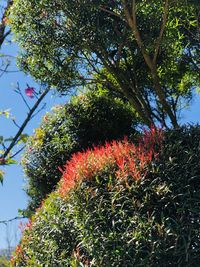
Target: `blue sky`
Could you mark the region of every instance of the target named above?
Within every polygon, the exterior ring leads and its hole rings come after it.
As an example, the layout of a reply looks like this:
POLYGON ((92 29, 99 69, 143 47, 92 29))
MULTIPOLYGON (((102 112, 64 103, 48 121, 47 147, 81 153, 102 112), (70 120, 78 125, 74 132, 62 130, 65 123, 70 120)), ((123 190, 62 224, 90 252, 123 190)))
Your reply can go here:
MULTIPOLYGON (((23 191, 24 181, 23 173, 20 164, 6 167, 6 173, 3 186, 0 185, 0 220, 4 220, 12 218, 18 215, 18 209, 22 209, 26 207, 27 203, 27 198, 25 192, 23 191)), ((23 92, 26 87, 27 82, 31 86, 38 88, 38 86, 32 79, 21 72, 16 72, 14 73, 10 73, 3 75, 0 79, 0 110, 5 109, 11 109, 11 113, 18 119, 18 122, 22 122, 26 115, 27 110, 21 99, 14 91, 14 86, 18 81, 23 92)), ((0 248, 6 248, 8 244, 7 245, 6 236, 11 241, 11 245, 15 245, 19 237, 19 232, 18 227, 19 221, 15 221, 9 224, 9 229, 7 229, 11 236, 7 236, 5 224, 0 224, 0 248)), ((47 102, 47 107, 31 121, 25 131, 27 134, 32 134, 34 128, 38 128, 41 117, 45 112, 50 110, 52 106, 66 100, 55 96, 48 95, 43 102, 47 102)), ((197 95, 193 100, 191 108, 185 111, 182 115, 181 123, 195 123, 200 122, 200 95, 197 95)), ((0 118, 0 135, 11 136, 16 132, 17 128, 8 120, 4 118, 0 118)), ((4 45, 2 52, 16 56, 17 52, 16 45, 12 44, 13 45, 4 45)), ((30 104, 34 104, 34 99, 27 99, 30 104)), ((14 64, 11 69, 16 71, 16 67, 14 64)))
MULTIPOLYGON (((18 209, 22 209, 26 207, 27 203, 27 198, 23 189, 25 182, 23 173, 20 164, 16 165, 11 165, 4 168, 5 174, 3 186, 0 185, 0 221, 10 219, 16 217, 18 214, 18 209)), ((20 72, 5 73, 0 79, 0 110, 9 109, 11 114, 16 117, 18 124, 22 123, 28 111, 19 95, 14 92, 14 87, 18 82, 23 93, 27 83, 37 89, 39 86, 34 82, 32 78, 20 72)), ((57 96, 48 94, 42 103, 47 103, 46 108, 39 113, 29 124, 25 130, 25 133, 31 134, 33 133, 33 129, 38 127, 40 123, 41 117, 45 112, 49 111, 51 107, 66 100, 66 96, 61 99, 57 96)), ((17 129, 11 121, 0 116, 0 134, 6 137, 10 137, 16 133, 17 129)), ((15 245, 19 237, 20 232, 18 229, 19 220, 8 224, 9 229, 7 229, 10 235, 9 238, 11 242, 11 245, 15 245)), ((7 240, 8 236, 6 231, 6 227, 4 224, 0 224, 0 248, 6 248, 8 244, 7 240)), ((4 53, 15 56, 17 53, 16 45, 12 44, 13 45, 4 45, 0 53, 4 53)), ((34 104, 35 100, 27 97, 26 98, 31 107, 34 104)), ((15 62, 10 66, 10 70, 16 70, 15 62)))

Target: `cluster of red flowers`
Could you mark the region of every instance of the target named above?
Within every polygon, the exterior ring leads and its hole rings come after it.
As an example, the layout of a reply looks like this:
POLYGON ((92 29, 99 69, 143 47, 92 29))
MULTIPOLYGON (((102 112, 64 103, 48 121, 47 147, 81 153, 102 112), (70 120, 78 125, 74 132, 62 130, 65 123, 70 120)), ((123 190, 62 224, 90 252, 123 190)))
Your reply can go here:
POLYGON ((65 196, 69 189, 73 188, 76 184, 76 182, 81 181, 85 179, 89 179, 95 176, 100 172, 109 168, 113 168, 117 178, 127 180, 128 177, 131 177, 135 180, 139 180, 142 176, 145 176, 145 169, 150 162, 158 157, 158 151, 161 146, 163 137, 163 133, 161 129, 157 129, 153 126, 149 131, 145 130, 143 136, 138 140, 138 144, 135 145, 127 140, 127 138, 120 142, 114 141, 110 143, 106 143, 106 145, 101 147, 95 147, 84 152, 75 153, 72 157, 71 160, 67 161, 60 184, 60 191, 61 195, 65 196))

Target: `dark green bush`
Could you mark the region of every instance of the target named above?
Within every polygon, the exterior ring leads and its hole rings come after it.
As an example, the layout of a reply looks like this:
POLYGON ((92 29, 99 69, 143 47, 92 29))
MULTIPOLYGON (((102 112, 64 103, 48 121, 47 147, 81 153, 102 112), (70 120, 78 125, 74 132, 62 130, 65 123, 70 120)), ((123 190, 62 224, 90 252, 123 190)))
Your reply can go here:
POLYGON ((69 159, 73 153, 87 148, 96 145, 102 144, 110 140, 123 138, 124 135, 129 135, 134 132, 136 124, 135 116, 128 105, 116 98, 107 97, 106 93, 100 94, 88 92, 87 94, 84 94, 74 97, 67 105, 55 107, 53 113, 47 113, 44 117, 40 127, 35 130, 35 135, 30 138, 22 162, 23 168, 28 181, 26 191, 30 199, 29 210, 35 210, 43 199, 55 188, 61 176, 61 172, 57 168, 63 166, 67 159, 69 159))
MULTIPOLYGON (((47 199, 44 205, 39 211, 29 233, 25 234, 25 238, 33 234, 33 238, 26 244, 21 244, 22 252, 29 260, 36 263, 41 262, 37 266, 60 266, 131 267, 141 267, 145 266, 152 267, 200 267, 200 261, 200 133, 200 127, 184 127, 178 130, 167 131, 162 142, 158 135, 147 135, 137 147, 124 143, 108 145, 103 149, 97 149, 73 156, 72 160, 67 163, 66 170, 60 183, 60 188, 58 194, 65 194, 67 198, 47 199), (48 211, 47 204, 52 201, 56 206, 58 202, 62 203, 55 212, 48 211), (77 170, 75 176, 69 180, 68 174, 73 166, 77 170), (103 159, 99 166, 95 156, 101 154, 103 159), (137 171, 139 167, 140 173, 140 179, 136 179, 133 170, 137 171), (37 253, 38 242, 42 242, 44 248, 37 253), (53 231, 60 227, 61 233, 54 236, 53 231), (95 166, 90 166, 95 172, 89 173, 89 166, 92 161, 95 166), (82 168, 82 163, 85 156, 86 167, 82 168), (42 223, 43 213, 48 219, 42 223), (62 239, 63 247, 59 247, 59 239, 62 239), (72 190, 62 189, 65 184, 72 190), (54 258, 61 260, 54 265, 54 258), (106 162, 103 156, 110 154, 106 162), (47 265, 46 257, 52 257, 47 265), (130 159, 129 154, 135 164, 131 165, 130 159), (52 251, 51 256, 45 251, 52 251), (73 160, 78 159, 75 166, 73 160), (111 160, 116 156, 116 161, 111 160), (155 140, 159 143, 155 146, 155 140)), ((20 256, 15 256, 13 266, 35 266, 33 265, 22 265, 20 256)))

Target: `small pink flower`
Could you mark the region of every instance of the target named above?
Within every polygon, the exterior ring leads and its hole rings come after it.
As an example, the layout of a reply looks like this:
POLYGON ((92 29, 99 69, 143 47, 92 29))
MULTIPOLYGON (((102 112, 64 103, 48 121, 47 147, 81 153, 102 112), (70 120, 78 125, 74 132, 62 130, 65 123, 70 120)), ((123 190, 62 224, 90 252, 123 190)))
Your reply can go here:
POLYGON ((6 162, 5 158, 1 157, 0 160, 0 165, 5 165, 6 163, 6 162))
POLYGON ((35 90, 33 87, 29 87, 25 89, 25 92, 26 96, 31 97, 29 98, 34 98, 34 94, 35 90))
POLYGON ((2 20, 2 24, 5 25, 6 25, 8 21, 7 17, 4 17, 2 20))

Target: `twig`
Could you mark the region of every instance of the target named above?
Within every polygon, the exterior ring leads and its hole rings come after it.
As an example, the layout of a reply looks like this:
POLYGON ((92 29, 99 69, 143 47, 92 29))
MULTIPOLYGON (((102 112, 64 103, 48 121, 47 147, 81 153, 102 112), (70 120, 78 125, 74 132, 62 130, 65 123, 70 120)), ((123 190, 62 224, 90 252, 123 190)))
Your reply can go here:
POLYGON ((16 216, 16 217, 6 220, 2 220, 1 219, 0 224, 3 224, 8 225, 6 224, 15 220, 24 219, 28 218, 24 216, 16 216))
POLYGON ((17 155, 22 151, 24 150, 25 146, 25 145, 21 148, 10 157, 11 159, 15 157, 17 155))
POLYGON ((19 70, 13 70, 1 69, 0 67, 0 71, 7 73, 17 73, 21 71, 19 70))
POLYGON ((46 88, 43 93, 42 93, 37 101, 33 107, 32 107, 27 115, 27 116, 20 128, 13 139, 6 151, 4 152, 3 157, 4 158, 6 158, 12 149, 15 145, 18 139, 22 133, 26 126, 30 120, 33 114, 39 105, 40 103, 44 98, 50 90, 50 87, 46 88))
POLYGON ((7 68, 8 68, 10 64, 8 62, 5 67, 5 69, 1 69, 2 73, 0 75, 0 79, 3 75, 3 74, 7 72, 7 68))
POLYGON ((21 90, 19 86, 19 83, 17 83, 17 89, 15 91, 16 93, 17 91, 18 95, 19 93, 23 101, 29 110, 30 112, 31 109, 26 100, 21 92, 21 90))
POLYGON ((17 123, 13 117, 12 121, 17 128, 21 128, 20 127, 17 123))
POLYGON ((34 114, 31 116, 31 120, 33 118, 41 111, 46 107, 46 103, 44 103, 42 107, 34 114))

